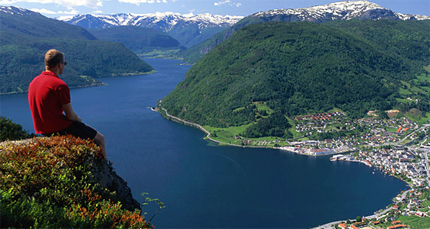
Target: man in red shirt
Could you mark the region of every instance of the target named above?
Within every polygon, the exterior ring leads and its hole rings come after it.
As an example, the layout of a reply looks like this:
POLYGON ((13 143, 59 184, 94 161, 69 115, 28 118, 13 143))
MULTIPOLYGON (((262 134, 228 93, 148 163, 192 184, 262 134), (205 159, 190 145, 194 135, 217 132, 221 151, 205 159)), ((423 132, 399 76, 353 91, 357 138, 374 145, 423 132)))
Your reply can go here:
POLYGON ((45 56, 45 70, 31 82, 29 86, 28 97, 29 105, 32 115, 35 130, 37 134, 42 134, 46 136, 50 136, 54 134, 67 135, 71 135, 85 139, 93 139, 101 148, 106 159, 105 141, 103 135, 91 127, 83 123, 81 119, 73 110, 71 103, 69 86, 57 76, 62 74, 66 63, 64 54, 58 50, 52 49, 47 52, 45 56))

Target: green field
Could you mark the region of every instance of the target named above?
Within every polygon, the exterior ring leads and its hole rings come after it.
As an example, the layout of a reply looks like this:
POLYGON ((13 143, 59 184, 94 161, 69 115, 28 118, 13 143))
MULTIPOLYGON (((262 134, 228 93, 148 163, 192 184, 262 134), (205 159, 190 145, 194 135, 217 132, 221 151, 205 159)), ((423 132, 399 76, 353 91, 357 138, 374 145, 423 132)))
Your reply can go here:
MULTIPOLYGON (((244 125, 236 127, 220 128, 213 127, 207 126, 201 126, 207 130, 211 133, 210 137, 215 140, 227 144, 242 145, 245 139, 244 139, 238 135, 243 132, 252 124, 247 124, 249 125, 244 125)), ((250 138, 252 139, 247 138, 246 140, 253 140, 247 145, 252 146, 260 146, 273 147, 277 144, 276 146, 283 146, 287 145, 284 139, 277 137, 263 137, 259 138, 250 138), (263 141, 266 144, 262 144, 263 141)))
POLYGON ((402 223, 407 224, 412 229, 419 229, 430 228, 430 221, 428 217, 409 216, 400 216, 398 220, 402 221, 402 223))

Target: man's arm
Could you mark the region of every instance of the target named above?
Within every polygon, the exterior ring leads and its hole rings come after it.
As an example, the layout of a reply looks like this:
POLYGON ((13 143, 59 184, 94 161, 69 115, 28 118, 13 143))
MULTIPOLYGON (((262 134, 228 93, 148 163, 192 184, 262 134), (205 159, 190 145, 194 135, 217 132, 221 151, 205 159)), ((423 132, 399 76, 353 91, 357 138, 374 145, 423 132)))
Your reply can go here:
POLYGON ((62 107, 66 115, 66 118, 72 121, 75 121, 82 122, 81 118, 74 112, 72 107, 71 103, 67 103, 67 104, 62 105, 62 107))

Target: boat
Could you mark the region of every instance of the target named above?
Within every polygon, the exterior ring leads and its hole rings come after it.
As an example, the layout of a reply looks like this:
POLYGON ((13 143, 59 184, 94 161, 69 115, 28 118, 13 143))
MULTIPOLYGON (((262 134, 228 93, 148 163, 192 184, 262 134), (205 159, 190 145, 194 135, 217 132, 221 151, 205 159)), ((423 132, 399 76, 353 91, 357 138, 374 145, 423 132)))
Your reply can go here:
POLYGON ((331 157, 330 156, 330 161, 335 161, 340 160, 338 159, 344 156, 341 154, 337 154, 339 155, 335 155, 331 157))

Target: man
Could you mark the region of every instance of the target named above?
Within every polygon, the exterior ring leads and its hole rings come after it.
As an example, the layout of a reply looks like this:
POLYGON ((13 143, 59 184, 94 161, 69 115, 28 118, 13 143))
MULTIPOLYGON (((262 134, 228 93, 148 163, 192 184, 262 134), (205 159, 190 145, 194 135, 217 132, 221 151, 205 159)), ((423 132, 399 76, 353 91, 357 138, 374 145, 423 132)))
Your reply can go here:
POLYGON ((85 139, 95 139, 93 141, 101 147, 104 156, 106 159, 105 141, 104 136, 96 130, 82 122, 81 118, 74 112, 71 103, 69 86, 58 77, 63 73, 66 63, 64 54, 58 50, 52 49, 45 54, 45 70, 31 82, 29 86, 28 97, 29 105, 32 115, 35 130, 37 134, 42 134, 46 136, 50 136, 54 134, 65 135, 71 135, 85 139))

